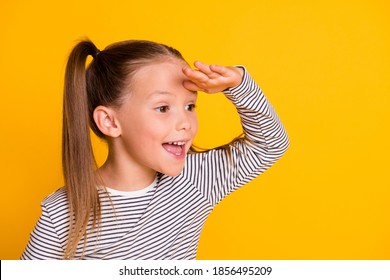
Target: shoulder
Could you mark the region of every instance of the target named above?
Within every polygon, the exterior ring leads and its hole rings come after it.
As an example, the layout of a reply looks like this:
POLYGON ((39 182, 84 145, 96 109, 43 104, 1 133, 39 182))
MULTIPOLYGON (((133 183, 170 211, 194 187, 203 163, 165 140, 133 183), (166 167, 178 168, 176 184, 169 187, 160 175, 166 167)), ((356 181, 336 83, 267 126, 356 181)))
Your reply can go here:
POLYGON ((61 187, 54 192, 49 195, 45 198, 43 200, 41 204, 42 207, 48 209, 59 208, 59 207, 63 208, 63 207, 67 208, 68 204, 67 196, 67 192, 65 187, 61 187))
POLYGON ((225 147, 220 147, 214 148, 206 151, 189 153, 187 156, 183 174, 191 177, 201 175, 200 172, 207 172, 211 168, 212 171, 216 166, 220 166, 227 162, 229 157, 227 150, 229 150, 229 146, 225 147))

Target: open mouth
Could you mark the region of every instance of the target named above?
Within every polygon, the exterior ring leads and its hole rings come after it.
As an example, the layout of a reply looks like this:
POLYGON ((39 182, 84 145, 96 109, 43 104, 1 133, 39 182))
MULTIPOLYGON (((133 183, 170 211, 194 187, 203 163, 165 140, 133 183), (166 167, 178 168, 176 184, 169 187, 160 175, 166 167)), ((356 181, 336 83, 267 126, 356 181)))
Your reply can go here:
POLYGON ((184 141, 178 141, 176 142, 171 142, 163 143, 162 145, 166 151, 176 156, 180 157, 185 155, 185 146, 186 142, 184 141))

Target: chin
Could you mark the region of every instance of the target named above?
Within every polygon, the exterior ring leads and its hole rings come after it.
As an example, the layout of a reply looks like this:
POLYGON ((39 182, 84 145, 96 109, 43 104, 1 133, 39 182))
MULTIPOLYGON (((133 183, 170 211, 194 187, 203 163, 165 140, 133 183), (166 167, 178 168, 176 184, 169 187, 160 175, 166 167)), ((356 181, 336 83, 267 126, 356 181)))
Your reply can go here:
POLYGON ((159 172, 161 173, 168 176, 174 177, 179 175, 183 170, 184 166, 183 166, 179 168, 164 168, 159 172))

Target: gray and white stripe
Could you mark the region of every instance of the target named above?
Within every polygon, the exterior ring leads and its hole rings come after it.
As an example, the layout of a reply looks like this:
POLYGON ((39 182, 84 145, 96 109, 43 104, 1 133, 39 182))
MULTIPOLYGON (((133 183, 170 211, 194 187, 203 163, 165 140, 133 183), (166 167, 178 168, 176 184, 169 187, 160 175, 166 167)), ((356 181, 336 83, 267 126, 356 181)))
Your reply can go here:
MULTIPOLYGON (((289 144, 286 133, 276 113, 257 85, 245 70, 243 81, 239 86, 225 91, 225 95, 234 103, 240 116, 244 132, 246 137, 230 145, 230 156, 225 149, 215 149, 204 153, 188 154, 183 172, 174 178, 159 173, 155 186, 142 196, 130 197, 113 194, 108 197, 104 192, 100 192, 102 208, 102 221, 98 232, 92 232, 90 223, 88 233, 87 244, 83 258, 88 259, 195 259, 200 234, 206 219, 216 204, 229 194, 250 181, 266 170, 283 155, 289 144)), ((65 188, 61 188, 46 198, 42 203, 42 214, 30 236, 30 240, 21 258, 26 259, 61 259, 66 245, 69 215, 65 188)), ((80 242, 75 258, 80 258, 84 242, 80 242)))

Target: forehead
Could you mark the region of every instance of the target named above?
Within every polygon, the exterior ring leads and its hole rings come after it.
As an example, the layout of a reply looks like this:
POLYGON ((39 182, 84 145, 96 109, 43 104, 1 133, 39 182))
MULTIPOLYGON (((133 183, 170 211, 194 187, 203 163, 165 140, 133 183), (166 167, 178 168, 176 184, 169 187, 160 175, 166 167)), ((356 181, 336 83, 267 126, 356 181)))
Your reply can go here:
POLYGON ((182 70, 184 66, 189 65, 184 61, 173 58, 161 58, 163 59, 152 62, 146 63, 136 70, 133 76, 135 78, 135 82, 140 79, 148 79, 153 78, 155 79, 159 77, 167 79, 168 78, 179 77, 184 77, 182 70))
POLYGON ((136 71, 131 80, 130 87, 132 93, 141 93, 148 95, 158 92, 162 93, 189 92, 191 92, 184 88, 183 83, 187 79, 182 71, 183 67, 188 65, 186 62, 178 59, 168 59, 154 63, 146 64, 136 71))

